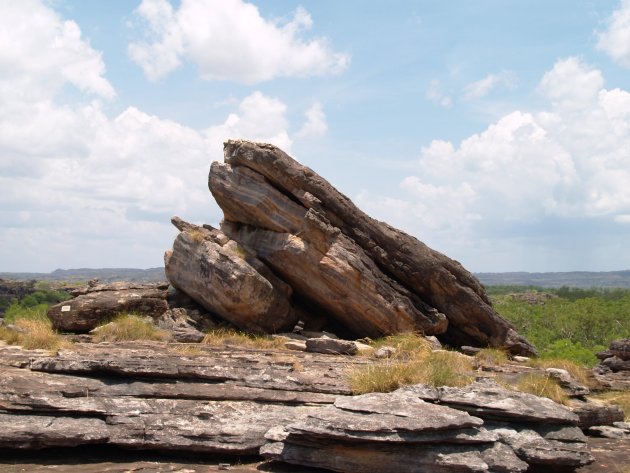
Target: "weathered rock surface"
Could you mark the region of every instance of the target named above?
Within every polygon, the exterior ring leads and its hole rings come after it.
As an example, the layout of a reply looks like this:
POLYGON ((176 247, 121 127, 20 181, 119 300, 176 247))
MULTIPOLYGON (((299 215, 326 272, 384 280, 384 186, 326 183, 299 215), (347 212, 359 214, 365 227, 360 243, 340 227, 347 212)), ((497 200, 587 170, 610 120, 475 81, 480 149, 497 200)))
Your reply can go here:
POLYGON ((592 459, 581 430, 575 426, 578 418, 558 404, 530 395, 509 391, 493 383, 480 382, 466 388, 428 388, 424 386, 412 386, 387 394, 374 393, 361 396, 338 398, 332 406, 320 408, 294 423, 273 428, 266 435, 270 443, 262 447, 261 454, 267 458, 295 464, 324 468, 342 472, 434 471, 439 472, 524 472, 531 466, 538 467, 549 465, 573 469, 590 463, 592 459), (469 415, 472 410, 480 417, 469 415))
POLYGON ((332 403, 337 396, 351 394, 345 379, 346 369, 353 364, 362 365, 368 361, 363 359, 339 359, 324 355, 275 351, 240 350, 199 347, 201 354, 190 356, 177 353, 179 346, 154 343, 104 344, 76 345, 77 351, 61 351, 56 357, 41 351, 25 351, 16 347, 0 346, 0 448, 36 449, 49 447, 103 444, 128 448, 243 455, 256 454, 265 441, 264 435, 273 425, 291 423, 320 406, 332 403))
POLYGON ((290 303, 292 291, 291 287, 278 278, 255 257, 248 255, 243 247, 219 231, 190 224, 174 217, 173 222, 180 232, 173 245, 173 250, 165 255, 165 269, 167 277, 174 287, 186 293, 208 310, 233 324, 243 330, 254 332, 276 332, 293 326, 298 319, 290 303))
POLYGON ((73 299, 52 306, 47 313, 57 331, 88 332, 109 318, 119 313, 126 312, 132 312, 153 317, 158 317, 168 309, 167 298, 168 283, 147 283, 143 284, 122 282, 103 285, 99 284, 90 286, 76 291, 77 296, 73 299))
POLYGON ((594 376, 601 385, 610 389, 619 390, 630 389, 630 338, 612 341, 609 348, 610 349, 596 354, 600 360, 599 364, 593 369, 594 376))
POLYGON ((630 338, 625 338, 627 339, 622 339, 611 342, 609 349, 613 356, 615 356, 622 360, 630 360, 630 338))
POLYGON ((515 354, 534 354, 534 348, 494 311, 479 281, 459 264, 408 235, 364 214, 346 197, 310 169, 301 165, 274 146, 241 141, 230 141, 225 144, 225 164, 212 163, 208 186, 226 216, 220 231, 204 225, 206 233, 178 219, 173 222, 181 231, 166 259, 167 275, 172 284, 188 294, 211 311, 243 328, 251 323, 259 330, 272 331, 300 320, 324 319, 328 324, 342 327, 357 338, 368 336, 373 338, 403 331, 418 331, 428 335, 437 335, 448 344, 503 347, 515 354), (267 289, 250 289, 253 280, 267 289), (237 292, 234 287, 246 289, 237 292))

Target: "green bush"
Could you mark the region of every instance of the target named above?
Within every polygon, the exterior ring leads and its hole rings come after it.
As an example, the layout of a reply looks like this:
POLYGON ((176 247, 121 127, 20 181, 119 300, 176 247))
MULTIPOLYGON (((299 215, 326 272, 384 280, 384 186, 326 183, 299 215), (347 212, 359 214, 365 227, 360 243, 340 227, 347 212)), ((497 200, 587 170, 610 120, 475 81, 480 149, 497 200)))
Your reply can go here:
POLYGON ((595 296, 584 290, 560 288, 558 294, 571 294, 572 300, 560 297, 548 300, 543 304, 531 305, 526 302, 503 296, 494 296, 495 309, 504 317, 509 320, 516 326, 518 331, 535 345, 543 357, 566 358, 590 366, 596 363, 595 353, 604 349, 613 341, 630 333, 630 290, 594 290, 595 296))

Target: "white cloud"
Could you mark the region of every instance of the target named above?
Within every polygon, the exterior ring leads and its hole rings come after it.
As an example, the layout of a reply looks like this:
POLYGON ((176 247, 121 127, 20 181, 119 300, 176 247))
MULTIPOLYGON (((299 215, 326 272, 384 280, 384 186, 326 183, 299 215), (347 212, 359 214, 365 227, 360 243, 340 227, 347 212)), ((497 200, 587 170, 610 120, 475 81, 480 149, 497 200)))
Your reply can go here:
MULTIPOLYGON (((574 58, 560 60, 541 79, 538 89, 549 104, 547 110, 539 112, 512 111, 482 132, 466 138, 458 145, 445 141, 436 140, 422 150, 415 173, 402 181, 400 187, 404 197, 398 197, 393 204, 391 199, 362 195, 361 205, 387 220, 392 214, 399 225, 453 253, 482 254, 470 251, 470 242, 487 242, 489 255, 493 245, 504 245, 509 228, 519 228, 518 235, 525 227, 573 221, 577 219, 590 219, 598 225, 628 222, 630 206, 630 91, 605 89, 601 72, 574 58), (392 212, 392 206, 402 209, 397 213, 392 212)), ((526 237, 521 235, 520 252, 527 244, 534 253, 534 237, 525 243, 526 237)), ((515 261, 519 257, 512 255, 504 261, 515 261)), ((483 261, 477 260, 477 268, 485 267, 483 261)))
POLYGON ((288 122, 285 116, 287 108, 285 104, 277 99, 268 97, 259 92, 255 92, 243 100, 239 105, 239 113, 231 113, 223 124, 209 127, 204 133, 212 147, 211 151, 214 159, 222 157, 222 144, 225 140, 239 138, 269 143, 275 145, 290 153, 292 141, 288 134, 288 122))
POLYGON ((436 79, 432 79, 430 83, 426 93, 426 98, 432 102, 437 104, 443 107, 447 108, 451 107, 453 103, 451 97, 442 93, 440 81, 436 79))
POLYGON ((81 38, 81 31, 74 21, 64 21, 53 11, 37 0, 22 0, 15 2, 4 0, 0 5, 0 80, 0 99, 3 105, 10 101, 23 101, 49 99, 67 82, 86 92, 96 94, 103 97, 113 97, 116 92, 104 76, 105 68, 100 54, 81 38))
POLYGON ((619 63, 630 68, 630 0, 622 0, 618 9, 614 11, 608 20, 607 29, 597 34, 598 38, 598 47, 619 63))
POLYGON ((114 118, 108 117, 100 101, 86 95, 84 102, 63 103, 64 87, 69 85, 97 96, 110 97, 114 91, 105 78, 101 55, 80 39, 80 32, 73 22, 71 37, 66 34, 68 24, 43 4, 34 2, 0 2, 0 22, 10 18, 1 31, 11 30, 12 40, 1 45, 0 133, 0 259, 3 270, 53 269, 57 266, 160 266, 162 252, 171 246, 175 231, 168 222, 172 213, 199 222, 218 223, 222 215, 207 189, 207 174, 211 160, 222 158, 222 142, 228 138, 239 137, 271 142, 290 149, 285 103, 256 92, 238 102, 236 111, 228 116, 224 123, 199 131, 130 107, 114 118), (19 28, 14 25, 28 17, 37 19, 38 28, 19 28))
POLYGON ((472 100, 482 98, 489 94, 492 89, 502 84, 508 87, 513 87, 513 78, 511 73, 505 72, 497 74, 490 74, 479 80, 469 84, 464 87, 464 100, 472 100))
POLYGON ((334 52, 330 47, 326 38, 304 39, 302 34, 312 27, 313 22, 309 13, 300 6, 289 21, 282 22, 264 19, 255 5, 239 0, 183 0, 176 11, 167 0, 144 0, 135 12, 146 22, 145 34, 148 40, 129 44, 129 52, 133 60, 142 67, 148 78, 156 80, 177 68, 185 58, 198 66, 202 78, 210 80, 231 80, 244 83, 255 83, 279 77, 299 76, 315 76, 339 73, 347 67, 350 57, 346 54, 334 52))
POLYGON ((321 103, 315 102, 305 113, 306 121, 299 131, 294 135, 299 138, 312 138, 324 136, 327 133, 328 127, 325 114, 322 107, 321 103))

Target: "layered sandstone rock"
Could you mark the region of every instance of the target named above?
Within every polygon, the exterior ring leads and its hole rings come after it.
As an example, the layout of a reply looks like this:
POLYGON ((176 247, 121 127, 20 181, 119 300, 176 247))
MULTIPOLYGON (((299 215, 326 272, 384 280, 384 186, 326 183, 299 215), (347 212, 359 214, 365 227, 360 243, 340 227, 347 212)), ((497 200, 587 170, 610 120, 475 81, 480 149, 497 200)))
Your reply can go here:
POLYGON ((213 163, 209 175, 209 188, 225 214, 220 231, 208 226, 196 227, 177 219, 173 222, 181 231, 166 259, 167 276, 173 285, 188 294, 212 312, 242 328, 270 332, 288 327, 297 320, 330 326, 355 337, 376 337, 404 331, 414 331, 437 336, 454 347, 464 345, 504 347, 514 354, 534 355, 535 349, 495 312, 480 282, 457 262, 428 247, 413 237, 369 217, 321 177, 274 146, 241 141, 228 141, 225 145, 225 163, 213 163))

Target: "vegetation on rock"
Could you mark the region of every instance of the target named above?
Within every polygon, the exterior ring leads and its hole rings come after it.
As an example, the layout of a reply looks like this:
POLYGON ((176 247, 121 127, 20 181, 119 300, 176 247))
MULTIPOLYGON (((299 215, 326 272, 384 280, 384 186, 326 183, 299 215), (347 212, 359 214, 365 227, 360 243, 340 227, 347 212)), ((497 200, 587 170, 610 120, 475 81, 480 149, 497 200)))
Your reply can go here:
POLYGON ((434 386, 463 386, 473 381, 471 374, 473 367, 468 357, 459 353, 443 350, 432 351, 429 342, 421 336, 411 333, 407 333, 386 337, 372 343, 376 347, 388 346, 396 349, 393 355, 385 363, 375 363, 350 370, 348 375, 353 394, 362 394, 372 392, 391 392, 402 386, 419 383, 434 386))
POLYGON ((28 309, 14 310, 11 314, 11 325, 0 325, 0 339, 11 345, 19 345, 26 349, 43 349, 53 351, 63 348, 71 347, 71 343, 65 339, 54 330, 50 321, 46 316, 45 307, 43 311, 37 305, 36 308, 28 309))
POLYGON ((94 330, 94 340, 98 342, 135 341, 147 340, 150 341, 164 341, 168 340, 169 336, 167 332, 156 327, 150 319, 130 313, 116 315, 110 322, 100 326, 94 330))

